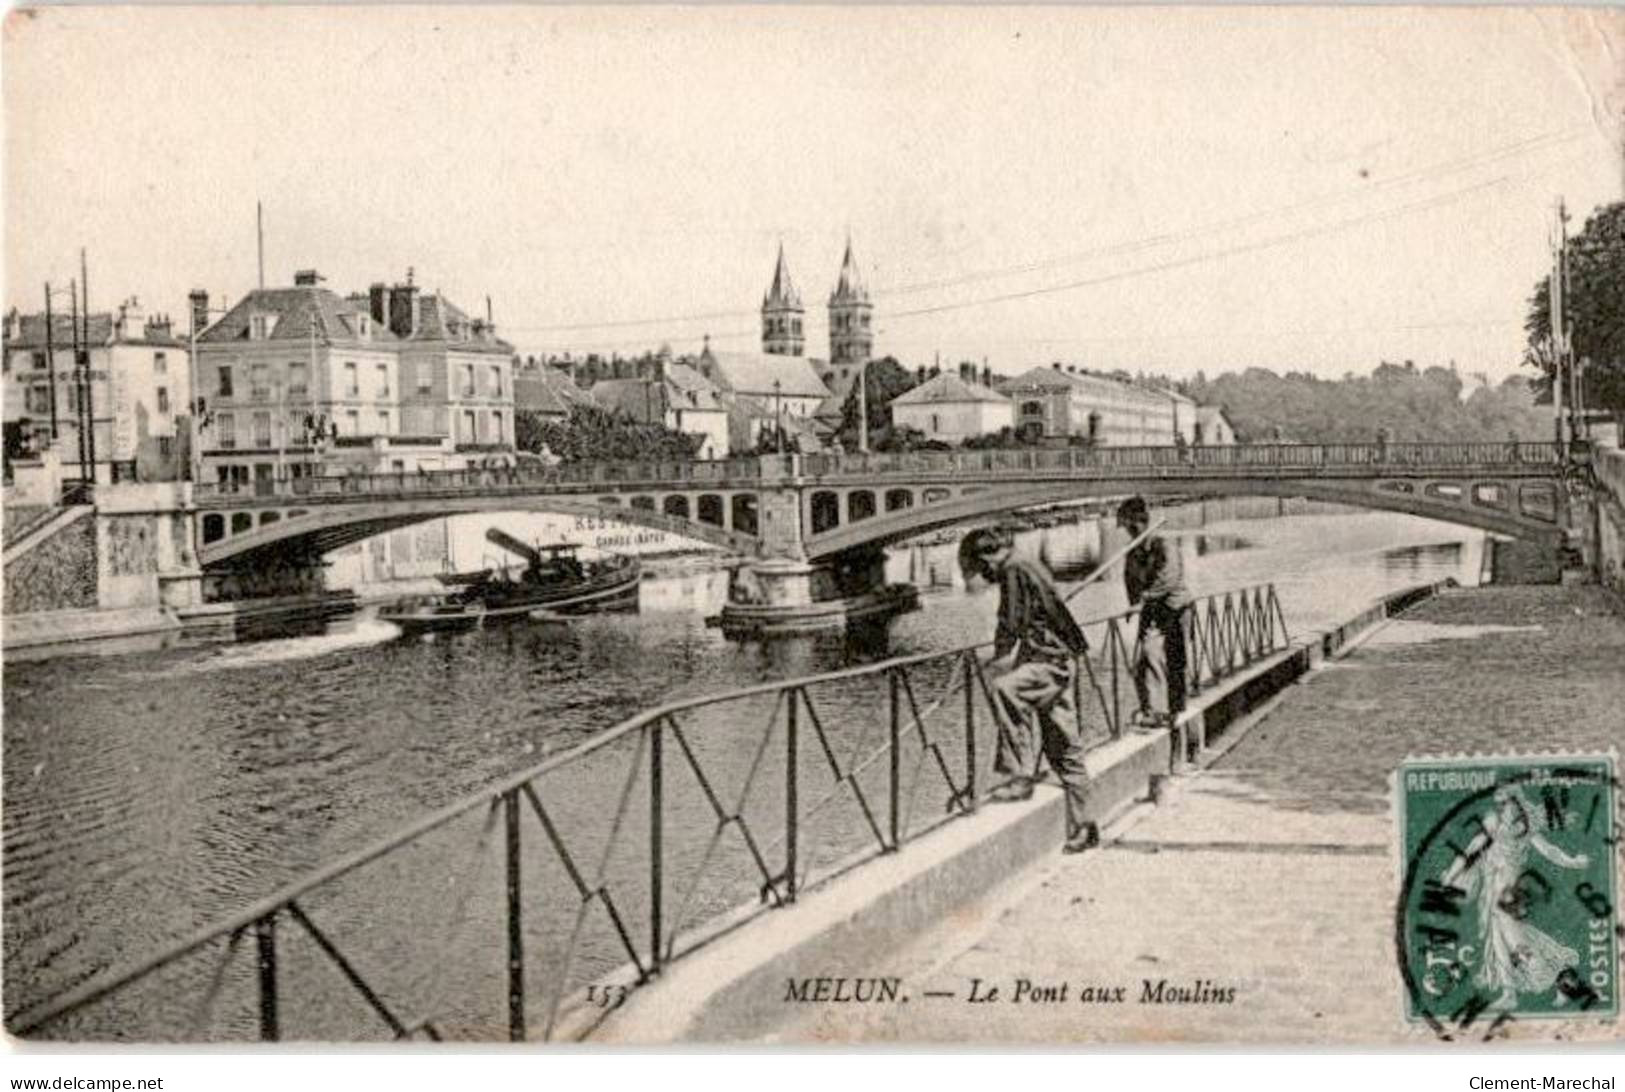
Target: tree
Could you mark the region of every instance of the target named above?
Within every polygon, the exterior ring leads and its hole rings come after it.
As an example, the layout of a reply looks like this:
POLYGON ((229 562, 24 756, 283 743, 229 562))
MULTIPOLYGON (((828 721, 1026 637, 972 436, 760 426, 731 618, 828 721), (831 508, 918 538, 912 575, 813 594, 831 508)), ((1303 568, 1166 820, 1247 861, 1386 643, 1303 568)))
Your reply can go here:
MULTIPOLYGON (((1589 217, 1582 231, 1570 240, 1565 315, 1571 334, 1573 360, 1587 362, 1582 370, 1585 404, 1625 415, 1625 201, 1599 209, 1589 217)), ((1523 363, 1542 372, 1535 382, 1541 400, 1549 403, 1554 361, 1551 345, 1550 275, 1540 280, 1530 300, 1525 326, 1528 343, 1523 363)))
MULTIPOLYGON (((889 405, 892 400, 916 386, 914 376, 893 357, 888 356, 869 363, 861 372, 866 378, 867 418, 872 447, 875 438, 886 430, 890 423, 889 405)), ((843 405, 842 421, 836 436, 847 451, 857 450, 859 438, 857 384, 853 382, 843 405)))
POLYGON ((596 406, 576 405, 563 422, 543 418, 531 411, 518 411, 515 418, 516 447, 523 451, 539 453, 543 446, 566 463, 599 460, 689 460, 695 457, 704 441, 704 436, 686 434, 657 423, 639 423, 627 416, 596 406))

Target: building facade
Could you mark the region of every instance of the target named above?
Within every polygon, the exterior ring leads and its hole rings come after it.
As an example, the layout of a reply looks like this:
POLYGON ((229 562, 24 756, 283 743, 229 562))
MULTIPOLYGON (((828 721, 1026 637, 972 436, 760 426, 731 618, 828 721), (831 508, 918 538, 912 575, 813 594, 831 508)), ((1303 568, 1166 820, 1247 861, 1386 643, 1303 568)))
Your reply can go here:
POLYGON ((134 296, 113 312, 94 314, 80 319, 80 343, 84 368, 75 368, 73 317, 53 312, 48 333, 45 314, 7 313, 4 325, 4 419, 33 450, 42 450, 52 442, 54 420, 55 443, 66 480, 108 482, 177 480, 184 476, 186 411, 191 396, 187 344, 174 336, 168 316, 148 315, 134 296))
POLYGON ((1196 406, 1192 400, 1175 392, 1146 386, 1117 377, 1055 365, 1049 368, 1036 368, 999 384, 997 388, 1014 402, 1016 430, 1031 439, 1077 439, 1099 446, 1160 446, 1195 442, 1196 406))
POLYGON ((901 394, 889 404, 894 427, 916 429, 929 439, 952 444, 1014 427, 1014 405, 1009 397, 985 385, 974 381, 975 369, 971 368, 969 381, 964 375, 942 373, 901 394))
POLYGON ((1196 409, 1196 421, 1193 442, 1198 445, 1215 446, 1227 446, 1236 444, 1234 429, 1219 407, 1198 405, 1196 409))
MULTIPOLYGON (((398 472, 466 466, 484 453, 512 450, 513 431, 512 349, 484 322, 472 321, 437 294, 422 298, 410 279, 391 288, 376 283, 367 294, 343 297, 321 286, 319 274, 308 270, 296 274, 293 287, 253 290, 197 336, 204 479, 237 484, 347 472, 398 472)), ((193 293, 194 323, 207 315, 207 294, 193 293)))

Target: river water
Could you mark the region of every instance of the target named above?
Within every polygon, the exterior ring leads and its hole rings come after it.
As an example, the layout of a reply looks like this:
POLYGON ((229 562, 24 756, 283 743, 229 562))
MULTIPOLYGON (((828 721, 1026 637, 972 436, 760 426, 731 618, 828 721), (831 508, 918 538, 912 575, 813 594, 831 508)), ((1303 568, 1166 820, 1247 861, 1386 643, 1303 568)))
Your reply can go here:
MULTIPOLYGON (((730 644, 702 621, 722 605, 727 574, 714 572, 646 579, 639 614, 494 628, 446 638, 406 640, 366 611, 318 636, 4 666, 4 960, 8 1014, 145 955, 328 861, 659 702, 896 655, 950 648, 990 635, 995 602, 988 590, 945 586, 923 595, 923 610, 894 622, 888 648, 860 647, 839 636, 765 644, 730 644)), ((311 903, 356 963, 390 980, 384 992, 402 1006, 450 1004, 462 1035, 497 1036, 501 1027, 500 879, 489 821, 477 813, 416 856, 401 854, 355 878, 351 893, 311 903)), ((1178 534, 1195 593, 1273 581, 1292 631, 1342 621, 1388 590, 1447 577, 1476 584, 1483 557, 1482 533, 1394 514, 1363 513, 1223 522, 1178 534)), ((74 1037, 252 1037, 252 983, 246 945, 217 945, 145 992, 134 990, 51 1032, 74 1037)), ((620 888, 629 930, 642 936, 636 870, 594 827, 607 826, 634 755, 608 756, 544 791, 585 869, 630 870, 620 888)), ((312 947, 284 944, 284 978, 330 995, 300 1018, 290 1002, 285 1033, 324 1037, 374 1036, 379 1029, 312 947)), ((597 930, 572 983, 622 961, 597 906, 578 924, 573 895, 527 921, 539 996, 562 930, 597 930)), ((695 746, 722 797, 744 784, 767 708, 718 713, 727 723, 695 746)), ((711 867, 700 853, 716 822, 700 791, 672 775, 667 823, 694 833, 691 846, 670 835, 671 873, 711 867)), ((1065 567, 1115 546, 1094 522, 1023 533, 1020 546, 1065 567)), ((744 851, 723 834, 722 887, 683 902, 674 891, 668 918, 731 906, 757 881, 744 851)), ((926 584, 950 580, 952 544, 892 555, 889 575, 926 584)), ((1099 581, 1073 602, 1081 617, 1103 617, 1125 607, 1116 578, 1099 581)), ((844 724, 884 698, 851 692, 823 714, 840 746, 844 724)), ((557 893, 566 882, 553 863, 527 857, 527 892, 557 893)), ((848 848, 857 822, 849 814, 830 849, 848 848)), ((528 834, 527 853, 542 853, 540 834, 528 834)), ((634 806, 628 824, 649 822, 634 806)))

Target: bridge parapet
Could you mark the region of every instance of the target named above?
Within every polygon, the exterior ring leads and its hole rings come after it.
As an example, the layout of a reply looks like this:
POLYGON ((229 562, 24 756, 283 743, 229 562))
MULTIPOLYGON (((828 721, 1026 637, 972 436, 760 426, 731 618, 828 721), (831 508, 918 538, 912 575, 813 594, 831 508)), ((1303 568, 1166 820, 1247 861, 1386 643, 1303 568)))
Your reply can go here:
MULTIPOLYGON (((784 907, 863 858, 896 852, 939 826, 975 812, 992 780, 995 700, 977 644, 663 704, 606 729, 578 746, 424 817, 394 835, 349 854, 143 961, 13 1012, 8 1028, 21 1037, 102 1038, 113 1028, 138 1039, 242 1037, 415 1038, 506 1027, 510 1038, 553 1037, 579 1012, 625 992, 745 917, 784 907), (477 969, 501 967, 506 979, 482 980, 477 969), (412 900, 399 899, 400 884, 416 882, 412 900), (476 922, 487 931, 476 940, 462 931, 476 922), (182 978, 208 988, 176 989, 182 978), (431 966, 442 953, 456 966, 431 966)), ((1191 683, 1205 688, 1288 647, 1288 634, 1272 587, 1256 587, 1203 598, 1191 612, 1191 683)), ((1068 709, 1093 747, 1122 737, 1133 612, 1081 622, 1094 650, 1078 660, 1068 709)))

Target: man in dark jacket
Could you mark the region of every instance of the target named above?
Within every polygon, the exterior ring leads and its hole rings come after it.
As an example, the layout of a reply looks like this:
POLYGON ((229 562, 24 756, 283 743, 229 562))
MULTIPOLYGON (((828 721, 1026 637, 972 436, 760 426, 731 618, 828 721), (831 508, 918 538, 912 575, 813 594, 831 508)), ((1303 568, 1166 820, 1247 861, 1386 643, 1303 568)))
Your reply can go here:
MULTIPOLYGON (((1154 534, 1130 551, 1124 563, 1125 588, 1130 605, 1140 607, 1138 638, 1140 653, 1134 664, 1133 676, 1139 708, 1139 719, 1143 724, 1170 723, 1186 708, 1187 647, 1184 617, 1192 599, 1184 581, 1182 561, 1177 546, 1154 534), (1154 711, 1149 678, 1160 674, 1166 685, 1167 714, 1161 716, 1154 711)), ((1150 525, 1149 509, 1144 499, 1137 496, 1124 501, 1117 510, 1117 523, 1131 538, 1141 535, 1150 525)))
POLYGON ((1089 644, 1043 569, 1029 559, 1013 557, 1011 537, 997 530, 979 529, 964 536, 958 558, 967 578, 976 574, 999 587, 1000 598, 992 664, 1013 656, 1013 665, 992 681, 1000 723, 994 769, 1010 779, 990 795, 999 803, 1031 798, 1041 750, 1061 783, 1066 799, 1066 839, 1063 852, 1078 852, 1099 844, 1098 827, 1085 818, 1089 779, 1079 724, 1065 725, 1054 716, 1054 706, 1072 687, 1075 656, 1085 653, 1089 644))

